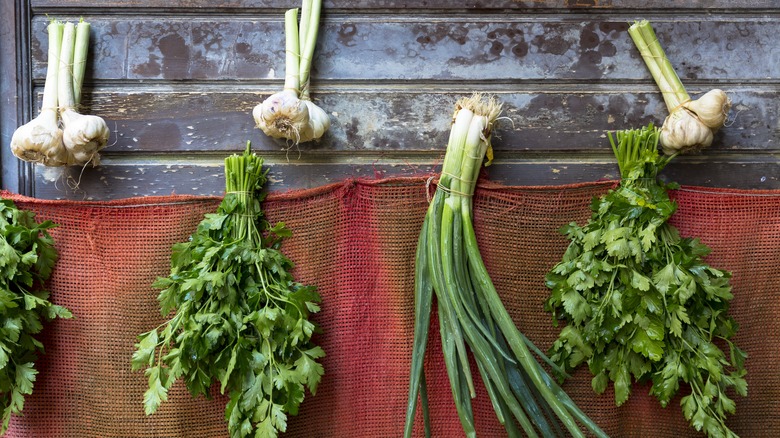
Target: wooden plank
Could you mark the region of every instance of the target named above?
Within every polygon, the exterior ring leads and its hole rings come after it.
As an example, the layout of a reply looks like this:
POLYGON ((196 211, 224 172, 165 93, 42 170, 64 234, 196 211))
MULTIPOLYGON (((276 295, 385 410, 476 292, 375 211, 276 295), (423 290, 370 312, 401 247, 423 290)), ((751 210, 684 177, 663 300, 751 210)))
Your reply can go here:
MULTIPOLYGON (((254 126, 250 110, 270 93, 271 89, 236 92, 232 86, 180 91, 169 87, 145 88, 103 88, 85 91, 84 104, 87 111, 105 118, 114 133, 105 152, 111 154, 131 154, 141 152, 207 152, 232 150, 250 139, 257 150, 278 151, 289 147, 283 141, 271 139, 254 126)), ((667 112, 659 92, 641 91, 650 87, 634 87, 622 86, 606 91, 593 86, 545 88, 537 87, 525 92, 505 91, 513 86, 495 84, 483 90, 496 94, 505 105, 505 119, 500 126, 493 147, 499 152, 598 151, 608 147, 604 135, 605 131, 643 126, 650 122, 660 125, 667 112)), ((454 102, 465 94, 461 88, 428 92, 389 87, 384 88, 349 90, 326 89, 316 95, 316 100, 330 115, 332 127, 321 142, 299 146, 306 154, 319 155, 349 151, 360 153, 409 153, 436 150, 446 145, 454 102)), ((733 104, 730 123, 718 133, 711 152, 780 150, 780 92, 773 87, 736 87, 729 91, 733 104)), ((39 105, 43 91, 38 88, 39 105)))
MULTIPOLYGON (((541 20, 533 15, 519 14, 483 18, 436 16, 339 16, 326 20, 322 27, 312 75, 315 87, 329 81, 463 81, 523 80, 592 81, 639 81, 650 83, 651 78, 626 32, 629 16, 614 21, 586 18, 541 20)), ((173 81, 207 79, 211 81, 242 80, 281 84, 284 72, 284 46, 281 18, 263 20, 240 16, 107 17, 103 16, 85 16, 93 25, 93 53, 87 73, 88 80, 160 80, 173 81)), ((780 20, 762 16, 708 16, 681 19, 664 15, 654 20, 654 25, 669 58, 684 80, 715 82, 776 81, 780 78, 780 61, 780 45, 773 43, 780 32, 780 20)), ((36 16, 33 21, 32 47, 33 75, 39 81, 45 77, 46 27, 48 16, 36 16)))
MULTIPOLYGON (((133 196, 180 194, 219 195, 224 191, 223 168, 220 160, 215 159, 196 162, 173 161, 169 164, 160 164, 159 160, 130 164, 118 162, 81 172, 79 168, 57 169, 36 167, 35 196, 46 199, 78 199, 87 200, 114 199, 133 196), (70 188, 79 180, 77 191, 70 188)), ((266 161, 270 166, 268 190, 277 191, 314 187, 348 178, 378 178, 390 176, 428 175, 439 171, 439 161, 435 159, 415 162, 379 159, 373 161, 355 160, 351 162, 311 163, 275 159, 266 161)), ((664 171, 664 177, 682 184, 755 189, 780 189, 780 164, 777 158, 761 159, 715 159, 711 157, 678 159, 664 171)), ((511 185, 555 185, 618 178, 618 169, 612 159, 500 160, 486 170, 486 176, 493 181, 511 185)))
MULTIPOLYGON (((677 9, 700 8, 752 9, 777 7, 776 0, 690 0, 669 2, 668 0, 489 0, 428 0, 424 1, 402 0, 327 0, 322 3, 324 9, 395 9, 404 10, 447 9, 454 10, 529 9, 533 10, 556 9, 652 9, 660 8, 677 9)), ((32 0, 33 7, 46 9, 63 8, 145 8, 190 9, 215 8, 214 0, 104 0, 98 3, 88 0, 32 0)), ((219 8, 244 9, 271 8, 286 8, 297 7, 301 2, 292 0, 220 0, 219 8)))

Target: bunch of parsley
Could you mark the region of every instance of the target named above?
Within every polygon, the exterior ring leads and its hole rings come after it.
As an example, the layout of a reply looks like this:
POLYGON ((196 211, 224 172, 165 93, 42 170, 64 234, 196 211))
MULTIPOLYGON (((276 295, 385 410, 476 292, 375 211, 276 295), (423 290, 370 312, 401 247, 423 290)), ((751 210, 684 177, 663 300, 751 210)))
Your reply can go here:
POLYGON ((0 398, 3 410, 3 422, 0 434, 4 434, 9 425, 11 415, 21 413, 24 403, 24 396, 32 393, 34 381, 38 372, 34 366, 38 351, 44 352, 44 345, 34 337, 43 329, 42 323, 50 321, 57 317, 68 318, 73 317, 68 310, 49 301, 49 292, 41 288, 50 276, 58 256, 48 230, 56 226, 50 221, 37 224, 32 212, 18 209, 12 201, 0 198, 0 398))
POLYGON ((158 298, 163 316, 176 309, 172 319, 155 329, 141 335, 131 362, 134 370, 145 368, 149 386, 143 401, 147 415, 155 412, 176 380, 182 378, 193 397, 202 394, 208 397, 213 380, 219 380, 221 393, 228 392, 230 398, 225 415, 231 437, 275 437, 286 430, 288 414, 296 415, 306 387, 314 394, 323 372, 323 366, 316 360, 324 356, 323 350, 310 341, 317 327, 309 319, 310 314, 318 311, 319 296, 314 287, 297 284, 290 273, 293 263, 279 250, 282 238, 291 235, 281 222, 272 228, 263 217, 261 189, 266 180, 261 158, 251 152, 248 144, 243 156, 233 155, 225 159, 226 194, 216 213, 206 215, 189 241, 173 245, 170 276, 156 280, 154 286, 163 289, 158 298))
POLYGON ((744 397, 747 391, 744 364, 746 356, 731 340, 738 326, 727 312, 732 295, 729 283, 730 273, 710 267, 703 259, 711 250, 697 239, 682 238, 674 227, 667 222, 677 208, 666 192, 673 185, 658 183, 657 174, 673 157, 660 156, 657 147, 659 131, 651 125, 647 128, 616 132, 617 145, 610 132, 609 137, 621 171, 620 186, 592 202, 592 216, 586 225, 569 224, 560 231, 572 240, 561 261, 546 276, 547 286, 553 291, 544 308, 568 322, 551 348, 550 358, 568 372, 585 361, 594 376, 591 387, 602 394, 610 380, 614 382, 616 404, 621 405, 629 398, 632 375, 636 381, 652 381, 651 393, 665 406, 677 394, 681 382, 689 386, 690 394, 681 398, 682 413, 693 427, 713 437, 737 436, 725 425, 726 414, 735 412, 735 403, 727 393, 730 388, 744 397))

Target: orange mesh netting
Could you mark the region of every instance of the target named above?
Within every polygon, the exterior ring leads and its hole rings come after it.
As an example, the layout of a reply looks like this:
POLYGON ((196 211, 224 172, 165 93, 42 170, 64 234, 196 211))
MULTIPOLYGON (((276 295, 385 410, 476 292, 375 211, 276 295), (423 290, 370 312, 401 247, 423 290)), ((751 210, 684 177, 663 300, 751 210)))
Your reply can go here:
MULTIPOLYGON (((154 416, 144 417, 142 399, 147 383, 143 373, 129 371, 135 336, 163 322, 152 281, 168 273, 171 244, 186 239, 206 212, 215 210, 219 198, 177 196, 102 202, 47 201, 11 196, 19 205, 61 225, 52 232, 61 256, 51 280, 52 301, 70 308, 76 319, 53 321, 40 336, 47 349, 36 365, 40 370, 33 395, 27 397, 23 417, 14 417, 8 437, 227 437, 223 397, 192 399, 180 383, 154 416)), ((326 350, 325 373, 316 396, 307 396, 297 417, 290 417, 287 437, 398 437, 403 429, 413 331, 413 266, 415 246, 427 204, 425 178, 406 178, 377 181, 352 181, 310 190, 269 196, 265 206, 270 221, 285 221, 294 234, 282 247, 295 263, 298 281, 317 285, 323 298, 322 311, 314 317, 324 331, 314 340, 326 350)), ((748 353, 749 397, 736 399, 738 412, 728 422, 741 437, 780 436, 780 192, 767 192, 684 188, 674 193, 680 208, 673 220, 684 235, 697 235, 714 250, 707 260, 714 266, 733 271, 734 298, 731 313, 741 326, 735 341, 748 353)), ((557 187, 508 187, 482 183, 475 197, 475 224, 482 253, 493 279, 518 327, 544 350, 558 334, 542 304, 548 293, 543 281, 545 273, 560 259, 568 241, 556 231, 564 223, 587 220, 591 198, 608 190, 612 182, 557 187)), ((589 372, 583 368, 564 387, 585 411, 613 437, 655 437, 700 436, 683 421, 677 399, 664 409, 636 385, 628 403, 616 409, 611 391, 599 397, 591 391, 589 372)), ((434 437, 462 437, 442 360, 438 330, 432 328, 426 364, 434 437)), ((474 404, 479 436, 505 436, 483 388, 474 404)))

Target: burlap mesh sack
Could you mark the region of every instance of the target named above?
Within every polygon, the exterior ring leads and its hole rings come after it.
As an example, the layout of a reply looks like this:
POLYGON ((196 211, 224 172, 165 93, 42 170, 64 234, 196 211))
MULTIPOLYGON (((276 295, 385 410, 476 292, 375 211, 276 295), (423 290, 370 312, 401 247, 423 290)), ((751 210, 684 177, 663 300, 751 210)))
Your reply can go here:
MULTIPOLYGON (((52 300, 71 309, 77 319, 57 321, 43 331, 46 354, 37 362, 40 371, 33 395, 26 400, 24 416, 13 419, 9 437, 227 437, 223 397, 192 399, 180 384, 154 416, 144 417, 141 398, 147 384, 143 373, 129 371, 135 336, 163 322, 151 282, 168 271, 171 244, 186 239, 206 212, 216 209, 217 198, 172 196, 96 203, 45 201, 14 197, 19 205, 61 225, 53 232, 61 257, 51 281, 52 300)), ((288 437, 398 437, 403 429, 413 328, 413 254, 427 204, 425 178, 413 178, 366 182, 352 181, 306 191, 270 196, 265 206, 270 221, 284 220, 295 234, 282 248, 295 261, 298 280, 317 285, 323 298, 322 311, 314 317, 324 331, 314 339, 328 354, 323 360, 326 372, 315 396, 307 395, 298 416, 289 418, 288 437)), ((681 207, 673 220, 684 235, 696 235, 713 248, 710 264, 733 271, 734 299, 731 312, 741 326, 736 341, 748 354, 749 398, 737 398, 738 413, 728 423, 741 437, 780 437, 780 322, 776 321, 780 310, 780 193, 686 188, 674 193, 681 207)), ((483 183, 475 196, 475 225, 482 253, 498 290, 520 329, 545 350, 558 335, 542 305, 548 293, 542 277, 560 258, 568 242, 556 230, 565 223, 587 219, 591 197, 607 191, 612 182, 571 186, 511 188, 483 183)), ((628 403, 616 409, 611 390, 599 397, 591 391, 588 370, 582 369, 564 387, 577 403, 613 437, 674 437, 699 436, 683 421, 677 399, 666 410, 646 394, 649 388, 636 386, 628 403)), ((437 322, 434 317, 426 364, 434 437, 462 437, 442 360, 437 322)), ((481 384, 474 405, 479 436, 504 436, 481 384)))

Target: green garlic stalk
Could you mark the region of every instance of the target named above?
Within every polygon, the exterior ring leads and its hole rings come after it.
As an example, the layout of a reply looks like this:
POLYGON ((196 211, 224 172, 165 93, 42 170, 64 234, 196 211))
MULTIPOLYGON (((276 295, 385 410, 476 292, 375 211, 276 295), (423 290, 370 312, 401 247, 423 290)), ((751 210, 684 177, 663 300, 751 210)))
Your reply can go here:
POLYGON ((697 152, 710 146, 717 130, 725 124, 731 103, 725 92, 719 89, 714 89, 692 101, 665 54, 648 20, 634 22, 629 28, 629 33, 653 77, 661 91, 669 113, 661 128, 660 141, 663 151, 668 155, 682 153, 697 152))
POLYGON ((65 24, 60 60, 58 81, 59 103, 59 109, 63 124, 63 143, 69 155, 68 164, 80 165, 90 163, 94 166, 99 163, 99 156, 98 151, 105 147, 110 135, 110 131, 104 120, 100 117, 92 115, 82 115, 77 110, 78 101, 76 95, 80 99, 89 40, 89 24, 82 20, 78 25, 79 30, 73 23, 65 24))
POLYGON ((67 154, 63 146, 62 138, 63 132, 58 126, 58 82, 57 78, 60 52, 63 34, 63 23, 52 20, 48 26, 48 64, 42 106, 39 115, 29 122, 17 128, 14 133, 10 144, 13 154, 22 160, 52 166, 61 166, 67 163, 67 154))
POLYGON ((325 111, 311 101, 309 94, 309 79, 312 59, 318 33, 321 5, 321 0, 304 0, 302 4, 300 26, 298 24, 298 9, 289 9, 285 15, 285 27, 286 49, 284 90, 272 95, 253 109, 253 117, 258 128, 270 137, 287 139, 295 144, 320 139, 330 127, 330 120, 325 111))

